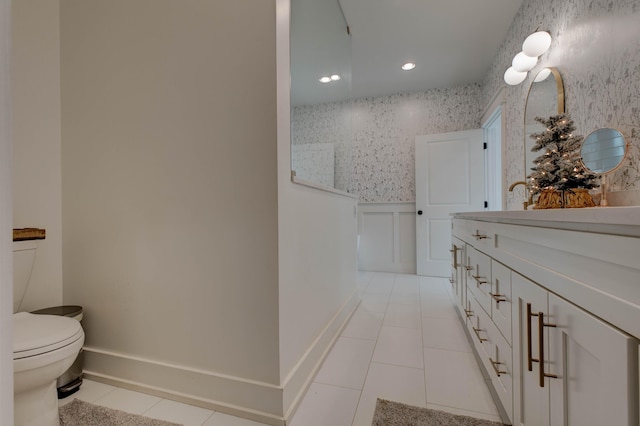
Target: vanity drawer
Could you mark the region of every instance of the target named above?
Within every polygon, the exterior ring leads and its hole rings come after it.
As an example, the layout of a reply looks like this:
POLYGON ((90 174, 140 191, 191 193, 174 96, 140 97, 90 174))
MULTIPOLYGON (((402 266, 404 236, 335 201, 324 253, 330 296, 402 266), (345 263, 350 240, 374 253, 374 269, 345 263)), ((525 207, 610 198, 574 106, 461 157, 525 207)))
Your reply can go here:
POLYGON ((501 404, 511 421, 513 420, 513 377, 512 350, 511 346, 505 339, 497 327, 487 327, 488 340, 490 344, 489 351, 489 366, 488 373, 494 388, 500 400, 501 404))
POLYGON ((512 310, 511 283, 511 270, 500 263, 492 259, 491 264, 492 287, 491 300, 491 316, 498 329, 509 345, 512 345, 512 319, 511 315, 512 310))
POLYGON ((454 236, 470 244, 479 249, 492 247, 494 235, 492 235, 491 224, 486 222, 463 220, 457 220, 453 219, 453 229, 452 231, 454 236))
POLYGON ((467 246, 467 288, 471 291, 487 314, 491 315, 492 296, 491 298, 492 288, 491 265, 491 258, 471 246, 467 246))
POLYGON ((475 298, 469 294, 467 301, 467 309, 466 311, 468 332, 471 337, 471 341, 476 350, 476 351, 485 364, 485 368, 489 369, 490 365, 488 361, 489 354, 491 353, 488 331, 492 320, 480 306, 475 298))

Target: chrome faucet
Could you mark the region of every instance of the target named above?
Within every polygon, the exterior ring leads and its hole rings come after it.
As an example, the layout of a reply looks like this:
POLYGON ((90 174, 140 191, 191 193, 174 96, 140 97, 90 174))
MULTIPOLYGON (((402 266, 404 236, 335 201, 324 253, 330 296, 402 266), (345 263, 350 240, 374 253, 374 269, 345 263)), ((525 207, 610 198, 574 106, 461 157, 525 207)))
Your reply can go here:
POLYGON ((516 181, 511 184, 508 189, 509 192, 513 192, 514 188, 519 185, 523 185, 525 189, 525 201, 523 201, 523 210, 527 210, 528 206, 533 205, 533 198, 531 194, 525 181, 516 181), (529 197, 527 198, 526 199, 527 193, 529 193, 529 197))

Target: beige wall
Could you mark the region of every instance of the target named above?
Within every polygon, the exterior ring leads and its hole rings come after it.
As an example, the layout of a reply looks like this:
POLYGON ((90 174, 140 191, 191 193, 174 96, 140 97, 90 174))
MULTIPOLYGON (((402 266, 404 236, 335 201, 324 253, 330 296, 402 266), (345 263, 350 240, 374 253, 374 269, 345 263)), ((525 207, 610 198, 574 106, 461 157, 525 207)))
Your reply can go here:
POLYGON ((30 227, 46 228, 47 239, 39 241, 29 287, 19 310, 27 311, 62 304, 62 236, 61 179, 60 56, 59 0, 20 0, 12 3, 12 28, 11 85, 13 101, 13 228, 30 227))
POLYGON ((186 394, 201 388, 201 400, 248 406, 257 410, 277 412, 280 379, 278 349, 278 249, 276 119, 275 3, 262 0, 227 2, 191 0, 61 0, 64 267, 65 302, 85 305, 87 371, 186 394), (178 372, 175 382, 151 373, 145 378, 133 364, 142 362, 164 372, 178 372), (264 390, 273 401, 250 400, 241 392, 253 386, 264 390), (214 380, 213 386, 199 386, 198 380, 214 380))
POLYGON ((13 425, 13 371, 12 296, 12 265, 11 242, 12 210, 11 135, 11 127, 10 64, 11 17, 11 2, 7 0, 0 0, 0 384, 0 425, 13 425))

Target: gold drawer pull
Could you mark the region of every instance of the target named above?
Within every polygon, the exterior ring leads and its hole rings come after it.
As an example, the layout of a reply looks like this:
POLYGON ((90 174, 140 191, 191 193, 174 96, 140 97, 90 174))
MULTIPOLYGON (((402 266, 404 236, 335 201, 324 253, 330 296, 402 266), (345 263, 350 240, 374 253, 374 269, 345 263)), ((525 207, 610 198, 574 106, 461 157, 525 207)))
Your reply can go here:
POLYGON ((556 324, 544 323, 544 313, 539 311, 538 316, 538 321, 539 343, 539 358, 540 362, 539 367, 539 383, 540 387, 544 387, 544 377, 557 378, 557 375, 544 372, 544 363, 545 365, 544 356, 544 342, 543 333, 544 327, 556 327, 556 324))
POLYGON ((507 374, 507 371, 502 371, 496 366, 501 365, 505 363, 493 360, 490 356, 489 359, 494 370, 497 376, 500 377, 502 373, 503 374, 507 374))
POLYGON ((504 298, 504 295, 499 294, 489 293, 496 303, 497 304, 499 304, 500 302, 504 302, 508 301, 504 298))
POLYGON ((457 269, 458 266, 457 261, 457 251, 460 249, 454 244, 452 244, 453 249, 449 250, 452 254, 453 260, 453 265, 454 269, 457 269))
POLYGON ((486 284, 487 282, 484 277, 478 276, 472 276, 472 278, 474 278, 479 285, 486 284))
POLYGON ((478 233, 480 232, 478 231, 480 230, 476 230, 476 233, 471 235, 473 237, 477 239, 475 240, 480 240, 488 238, 487 237, 487 235, 478 233))
POLYGON ((480 337, 479 333, 484 330, 474 327, 472 327, 472 328, 475 333, 477 337, 481 343, 488 340, 488 339, 480 337))
POLYGON ((544 323, 544 312, 533 313, 531 307, 531 303, 527 303, 527 340, 528 346, 527 350, 528 364, 528 371, 532 371, 532 362, 539 362, 539 386, 544 388, 544 377, 557 378, 557 375, 544 372, 544 366, 545 362, 544 357, 544 327, 556 327, 556 324, 544 323), (533 317, 538 317, 538 335, 539 355, 538 359, 532 358, 532 331, 531 318, 533 317))
POLYGON ((472 310, 470 309, 464 309, 465 314, 467 318, 473 317, 474 315, 472 310))
POLYGON ((531 303, 527 303, 526 309, 527 311, 526 318, 527 316, 527 359, 528 371, 533 371, 533 367, 532 362, 538 362, 538 359, 532 359, 532 330, 531 317, 538 314, 532 314, 532 307, 531 303))
POLYGON ((471 266, 467 266, 469 265, 465 266, 466 271, 469 271, 473 269, 473 267, 471 266))

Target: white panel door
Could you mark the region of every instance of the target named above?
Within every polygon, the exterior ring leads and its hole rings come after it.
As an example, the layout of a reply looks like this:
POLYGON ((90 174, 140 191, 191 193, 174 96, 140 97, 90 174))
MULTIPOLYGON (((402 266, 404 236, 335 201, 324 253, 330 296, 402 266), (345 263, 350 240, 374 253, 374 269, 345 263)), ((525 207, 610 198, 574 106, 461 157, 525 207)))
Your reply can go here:
POLYGON ((450 275, 451 222, 450 214, 456 212, 484 210, 484 164, 483 133, 481 129, 430 135, 417 136, 415 153, 416 169, 416 237, 417 275, 424 275, 446 277, 450 275))

